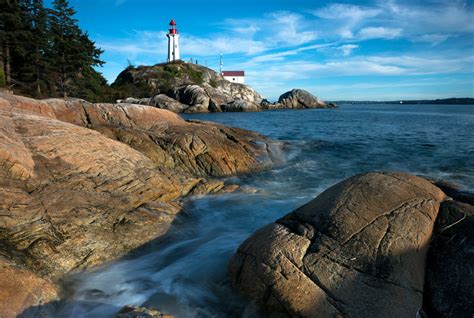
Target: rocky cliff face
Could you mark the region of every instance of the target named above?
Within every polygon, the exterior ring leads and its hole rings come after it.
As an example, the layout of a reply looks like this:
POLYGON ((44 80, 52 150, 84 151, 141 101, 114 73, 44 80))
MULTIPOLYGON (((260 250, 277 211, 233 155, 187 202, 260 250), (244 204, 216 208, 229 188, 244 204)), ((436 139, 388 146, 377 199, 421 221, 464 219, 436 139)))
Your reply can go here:
POLYGON ((135 68, 129 68, 120 73, 113 85, 113 87, 123 90, 130 96, 139 97, 135 101, 141 104, 150 104, 156 107, 178 112, 217 112, 235 109, 231 106, 225 107, 237 101, 242 101, 252 104, 252 108, 259 108, 262 98, 259 94, 248 86, 227 81, 222 76, 210 69, 199 65, 179 61, 174 63, 159 64, 152 66, 142 66, 135 68), (153 97, 163 94, 184 106, 182 107, 170 106, 170 100, 153 97))
MULTIPOLYGON (((187 122, 171 112, 146 106, 131 105, 93 104, 78 100, 53 100, 39 101, 11 95, 0 95, 0 228, 0 251, 8 260, 24 267, 26 272, 19 272, 20 276, 29 273, 56 280, 68 272, 93 266, 118 257, 166 233, 180 209, 179 199, 185 195, 211 193, 235 189, 219 180, 209 179, 208 176, 223 176, 266 168, 272 163, 271 145, 264 137, 252 132, 209 123, 187 122)), ((17 293, 28 296, 27 290, 35 284, 44 284, 39 276, 17 293)), ((0 299, 0 311, 7 305, 10 299, 0 299)))
POLYGON ((247 297, 264 307, 275 317, 412 317, 422 308, 433 317, 472 317, 472 274, 473 266, 465 264, 472 255, 473 237, 471 229, 474 212, 472 205, 449 200, 443 191, 428 180, 402 173, 369 173, 350 178, 328 189, 315 199, 279 220, 259 230, 242 244, 230 262, 230 273, 233 284, 247 297))

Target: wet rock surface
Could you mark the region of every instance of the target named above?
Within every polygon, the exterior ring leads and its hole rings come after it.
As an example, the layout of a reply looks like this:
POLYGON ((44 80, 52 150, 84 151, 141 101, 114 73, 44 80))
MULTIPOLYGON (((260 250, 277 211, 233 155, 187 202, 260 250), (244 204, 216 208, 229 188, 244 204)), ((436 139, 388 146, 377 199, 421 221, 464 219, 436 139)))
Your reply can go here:
POLYGON ((425 179, 401 173, 369 173, 350 178, 328 189, 312 201, 277 221, 259 230, 242 244, 230 262, 230 273, 233 284, 245 296, 264 307, 275 316, 302 317, 374 317, 382 313, 387 317, 412 317, 422 307, 425 265, 425 260, 433 227, 440 205, 447 197, 441 190, 425 179))
MULTIPOLYGON (((93 104, 73 99, 66 101, 57 99, 42 101, 11 95, 0 95, 0 239, 0 254, 36 275, 57 281, 67 273, 97 265, 116 259, 166 233, 181 209, 179 199, 187 195, 234 191, 237 187, 209 177, 244 173, 269 167, 272 161, 266 138, 252 132, 204 122, 186 122, 174 113, 147 106, 131 105, 93 104)), ((43 293, 51 294, 45 285, 28 297, 43 293)), ((23 301, 24 306, 32 306, 40 301, 23 301)), ((0 302, 10 301, 7 294, 0 302)), ((6 271, 0 270, 0 275, 6 275, 6 271)))

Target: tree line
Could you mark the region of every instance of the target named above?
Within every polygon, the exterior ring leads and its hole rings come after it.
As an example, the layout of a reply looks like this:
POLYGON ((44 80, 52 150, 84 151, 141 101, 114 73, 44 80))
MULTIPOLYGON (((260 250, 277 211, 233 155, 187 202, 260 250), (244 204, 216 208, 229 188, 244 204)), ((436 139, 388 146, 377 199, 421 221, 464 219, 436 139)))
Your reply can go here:
POLYGON ((93 68, 104 64, 100 57, 103 52, 78 25, 78 20, 74 18, 76 12, 70 5, 67 0, 54 0, 50 8, 46 8, 42 0, 0 0, 0 87, 6 87, 18 93, 38 98, 51 97, 66 97, 71 96, 83 98, 92 102, 99 101, 109 101, 114 99, 114 93, 100 73, 93 68))

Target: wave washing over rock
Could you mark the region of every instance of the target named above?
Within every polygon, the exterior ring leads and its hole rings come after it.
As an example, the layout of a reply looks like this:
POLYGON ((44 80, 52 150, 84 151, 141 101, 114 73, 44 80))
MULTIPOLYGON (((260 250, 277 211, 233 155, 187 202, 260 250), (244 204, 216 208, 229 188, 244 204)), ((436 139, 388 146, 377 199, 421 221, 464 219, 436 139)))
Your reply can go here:
POLYGON ((238 186, 211 178, 260 170, 270 167, 275 157, 271 149, 278 149, 268 139, 256 133, 212 123, 188 122, 171 112, 150 107, 133 105, 92 104, 81 100, 50 100, 40 101, 6 94, 0 96, 0 193, 2 198, 0 214, 0 230, 1 278, 3 286, 10 286, 13 281, 24 282, 16 288, 2 289, 0 308, 3 317, 13 317, 29 306, 40 305, 58 297, 53 284, 70 272, 98 265, 117 258, 166 233, 181 210, 180 198, 190 195, 234 191, 238 186))

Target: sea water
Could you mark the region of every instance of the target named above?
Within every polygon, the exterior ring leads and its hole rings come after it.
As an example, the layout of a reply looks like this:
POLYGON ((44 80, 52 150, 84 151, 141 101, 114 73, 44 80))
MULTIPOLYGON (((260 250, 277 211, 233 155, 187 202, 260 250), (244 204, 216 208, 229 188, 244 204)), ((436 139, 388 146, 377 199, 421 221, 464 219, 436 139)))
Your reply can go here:
POLYGON ((273 221, 314 198, 325 189, 341 180, 359 173, 376 170, 397 170, 430 177, 446 179, 458 183, 468 190, 474 191, 474 106, 436 105, 342 105, 336 110, 289 110, 248 113, 190 114, 182 116, 186 119, 213 121, 232 126, 253 130, 284 144, 284 160, 271 170, 228 178, 226 182, 239 184, 246 188, 256 189, 256 193, 239 193, 191 198, 184 203, 185 212, 175 223, 165 238, 141 253, 88 272, 73 276, 68 283, 69 293, 67 304, 58 310, 57 317, 109 317, 124 305, 142 305, 156 308, 177 317, 254 317, 263 315, 231 288, 227 273, 228 261, 239 245, 255 230, 273 221))

